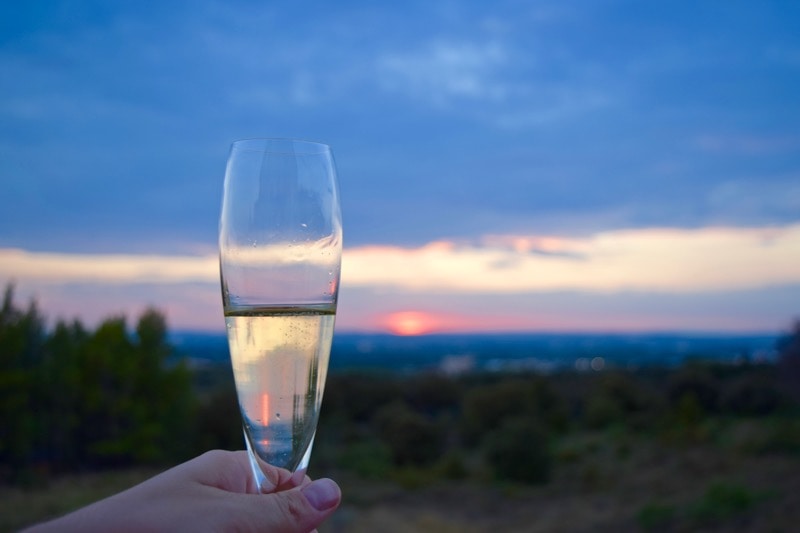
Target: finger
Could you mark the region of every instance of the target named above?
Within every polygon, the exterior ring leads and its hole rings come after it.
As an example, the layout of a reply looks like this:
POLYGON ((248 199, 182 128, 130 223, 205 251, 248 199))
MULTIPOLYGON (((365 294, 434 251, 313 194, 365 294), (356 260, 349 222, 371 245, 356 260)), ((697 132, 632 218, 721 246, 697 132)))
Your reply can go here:
POLYGON ((299 484, 292 473, 287 470, 270 465, 257 458, 262 475, 260 491, 257 487, 248 453, 244 451, 233 452, 220 450, 212 450, 173 469, 166 473, 174 477, 186 474, 204 485, 211 486, 231 492, 255 494, 266 493, 293 488, 299 484))
POLYGON ((285 469, 276 467, 265 462, 257 458, 260 472, 264 475, 260 482, 260 493, 267 494, 293 488, 297 485, 293 482, 294 476, 290 471, 285 469))
POLYGON ((336 510, 341 501, 341 492, 337 484, 333 480, 323 478, 312 482, 303 487, 246 499, 246 508, 240 518, 247 520, 250 529, 257 531, 264 531, 284 533, 304 533, 315 529, 336 510))
POLYGON ((271 465, 256 455, 252 458, 257 463, 255 467, 251 465, 251 459, 249 455, 246 451, 234 452, 233 458, 235 458, 238 467, 236 476, 240 475, 243 470, 248 472, 247 477, 253 481, 248 483, 246 492, 253 494, 267 494, 278 491, 285 490, 292 488, 297 485, 293 481, 293 474, 288 470, 271 465), (254 467, 258 470, 259 474, 255 474, 254 467))
POLYGON ((331 512, 336 509, 341 502, 341 491, 339 487, 333 480, 326 478, 322 478, 305 485, 300 491, 304 497, 311 505, 315 510, 323 512, 330 510, 331 512))
POLYGON ((306 474, 304 469, 293 473, 288 478, 282 477, 279 482, 279 483, 274 490, 275 492, 280 491, 287 490, 305 485, 311 482, 310 478, 306 474))

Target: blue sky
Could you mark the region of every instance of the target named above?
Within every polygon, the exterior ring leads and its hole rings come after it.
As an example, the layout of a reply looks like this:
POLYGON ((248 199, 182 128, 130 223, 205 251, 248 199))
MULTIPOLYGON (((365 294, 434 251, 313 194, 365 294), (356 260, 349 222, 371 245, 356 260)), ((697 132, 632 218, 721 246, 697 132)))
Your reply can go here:
POLYGON ((225 158, 232 139, 257 136, 300 137, 332 144, 339 168, 346 247, 338 325, 344 329, 392 329, 393 315, 415 313, 428 330, 525 329, 779 331, 800 313, 800 74, 800 4, 793 2, 477 2, 197 2, 17 2, 0 6, 0 280, 13 279, 23 297, 36 297, 47 312, 95 320, 111 313, 134 313, 149 303, 165 309, 176 328, 221 329, 213 259, 225 158))

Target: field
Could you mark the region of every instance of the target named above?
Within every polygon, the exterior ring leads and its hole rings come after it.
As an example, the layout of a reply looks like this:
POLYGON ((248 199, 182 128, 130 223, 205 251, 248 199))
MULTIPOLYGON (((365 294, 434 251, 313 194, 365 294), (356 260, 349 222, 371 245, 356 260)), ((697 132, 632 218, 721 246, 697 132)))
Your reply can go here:
POLYGON ((125 489, 157 473, 154 469, 133 468, 125 470, 66 476, 41 482, 38 486, 15 487, 11 486, 0 487, 0 531, 7 532, 16 531, 28 525, 61 515, 71 510, 78 508, 125 489))
MULTIPOLYGON (((756 445, 777 421, 760 419, 709 421, 697 443, 672 442, 613 429, 597 432, 573 432, 560 440, 554 452, 553 475, 548 483, 533 486, 471 476, 460 480, 446 479, 428 469, 407 468, 390 471, 383 479, 367 479, 349 470, 317 469, 312 462, 312 476, 333 476, 342 486, 345 502, 333 518, 320 529, 321 533, 382 531, 389 533, 417 532, 548 531, 692 531, 791 532, 800 521, 800 458, 795 453, 767 452, 756 445)), ((23 526, 62 513, 118 491, 154 474, 154 469, 133 469, 58 478, 39 488, 0 488, 0 531, 14 531, 23 526)))
MULTIPOLYGON (((742 350, 731 358, 719 358, 702 342, 675 361, 630 366, 610 356, 625 345, 607 352, 605 365, 542 366, 538 364, 554 339, 539 339, 545 345, 529 345, 529 338, 481 339, 481 364, 459 369, 390 367, 359 369, 338 367, 329 374, 310 469, 312 477, 333 477, 343 487, 344 504, 321 532, 490 531, 796 531, 800 520, 800 324, 774 348, 775 357, 749 357, 761 353, 742 350)), ((228 359, 196 365, 172 357, 164 317, 152 310, 142 314, 133 333, 122 318, 110 319, 90 332, 78 324, 60 324, 49 333, 34 305, 24 312, 7 303, 0 329, 0 473, 0 531, 12 531, 61 514, 118 491, 210 448, 242 448, 240 414, 228 359)), ((370 351, 373 361, 391 358, 405 362, 411 352, 422 360, 465 340, 435 338, 422 347, 419 339, 400 345, 390 338, 383 352, 370 351)), ((590 361, 570 348, 570 357, 590 361)))
POLYGON ((678 531, 740 531, 745 532, 794 531, 800 519, 800 464, 796 457, 744 457, 734 452, 720 453, 719 447, 699 446, 677 450, 672 447, 595 435, 586 435, 570 449, 564 449, 553 479, 546 486, 528 487, 519 485, 452 482, 403 489, 399 484, 369 483, 346 476, 340 478, 346 497, 344 506, 322 531, 337 532, 475 532, 490 531, 517 532, 678 531))

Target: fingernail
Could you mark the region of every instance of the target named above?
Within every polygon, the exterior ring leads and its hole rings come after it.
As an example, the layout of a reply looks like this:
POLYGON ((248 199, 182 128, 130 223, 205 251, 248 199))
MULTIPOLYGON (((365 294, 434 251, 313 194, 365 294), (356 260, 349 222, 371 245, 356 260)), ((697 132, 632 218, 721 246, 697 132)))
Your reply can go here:
POLYGON ((338 485, 333 481, 329 479, 323 478, 314 481, 302 489, 303 494, 312 506, 317 510, 321 511, 326 510, 334 506, 339 502, 341 495, 338 485))

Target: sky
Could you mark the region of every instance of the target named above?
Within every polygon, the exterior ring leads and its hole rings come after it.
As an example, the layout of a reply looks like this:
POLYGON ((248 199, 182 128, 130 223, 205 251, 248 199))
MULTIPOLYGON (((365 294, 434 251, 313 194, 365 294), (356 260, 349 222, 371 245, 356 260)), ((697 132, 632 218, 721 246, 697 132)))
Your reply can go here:
POLYGON ((253 137, 294 137, 330 143, 338 166, 345 241, 336 331, 385 331, 400 333, 504 331, 781 332, 800 315, 800 3, 788 1, 525 1, 289 2, 200 0, 167 2, 35 1, 0 4, 0 284, 13 283, 19 301, 34 299, 50 320, 78 318, 88 324, 121 314, 133 319, 149 305, 163 310, 172 329, 224 331, 217 264, 217 230, 226 157, 232 140, 253 137))

